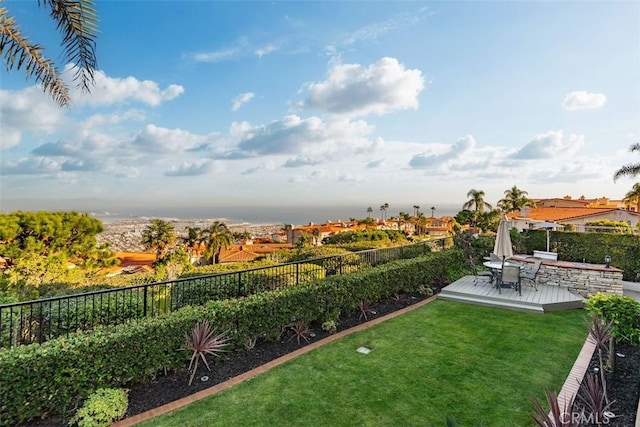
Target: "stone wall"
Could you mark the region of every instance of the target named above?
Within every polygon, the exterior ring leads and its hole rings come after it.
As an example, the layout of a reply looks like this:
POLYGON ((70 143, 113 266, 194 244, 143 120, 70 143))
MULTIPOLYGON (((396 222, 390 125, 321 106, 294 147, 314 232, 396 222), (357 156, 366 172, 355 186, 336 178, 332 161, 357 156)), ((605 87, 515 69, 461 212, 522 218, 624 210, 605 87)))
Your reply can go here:
MULTIPOLYGON (((623 287, 622 282, 623 270, 616 268, 598 264, 591 264, 549 260, 543 258, 541 267, 536 278, 536 285, 562 286, 574 290, 584 297, 587 297, 598 292, 619 295, 623 295, 623 287)), ((529 268, 536 258, 528 256, 520 256, 516 255, 511 259, 518 262, 529 268)))
POLYGON ((536 279, 536 283, 544 285, 557 285, 574 289, 583 297, 587 297, 592 294, 599 292, 619 295, 623 295, 622 274, 621 270, 611 268, 607 269, 587 269, 569 268, 543 264, 536 279))

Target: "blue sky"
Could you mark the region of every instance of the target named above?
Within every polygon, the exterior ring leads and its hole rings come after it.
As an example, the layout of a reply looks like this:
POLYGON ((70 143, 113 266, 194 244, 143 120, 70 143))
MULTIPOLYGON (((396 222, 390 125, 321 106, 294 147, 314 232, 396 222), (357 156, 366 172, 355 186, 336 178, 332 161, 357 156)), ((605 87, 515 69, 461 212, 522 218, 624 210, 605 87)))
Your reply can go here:
MULTIPOLYGON (((71 108, 60 109, 19 71, 0 70, 0 183, 2 210, 57 209, 122 212, 178 206, 200 208, 234 206, 378 206, 385 202, 412 213, 411 205, 463 204, 470 188, 483 190, 493 204, 514 184, 534 197, 578 196, 621 198, 635 182, 631 179, 612 180, 613 172, 623 164, 640 160, 627 149, 640 139, 640 3, 634 2, 428 2, 336 1, 330 2, 98 1, 99 33, 97 48, 99 74, 90 96, 73 91, 71 108)), ((24 34, 40 44, 61 69, 71 70, 74 64, 61 64, 60 39, 47 13, 36 1, 5 0, 2 4, 16 17, 24 34)))

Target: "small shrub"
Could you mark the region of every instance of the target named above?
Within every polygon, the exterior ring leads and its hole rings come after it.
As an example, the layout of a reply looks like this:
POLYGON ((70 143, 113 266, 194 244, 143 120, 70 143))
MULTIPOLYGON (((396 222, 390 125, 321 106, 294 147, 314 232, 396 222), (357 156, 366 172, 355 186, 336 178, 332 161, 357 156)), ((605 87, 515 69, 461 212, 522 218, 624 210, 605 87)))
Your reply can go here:
POLYGON ((591 312, 605 321, 613 323, 613 334, 618 341, 633 344, 631 345, 640 343, 640 302, 636 301, 628 296, 613 295, 598 293, 595 295, 591 296, 587 302, 587 309, 591 312))
POLYGON ((333 320, 328 320, 324 322, 323 322, 321 326, 323 330, 331 334, 335 333, 337 330, 337 322, 333 320))
POLYGON ((192 351, 192 355, 190 361, 189 370, 193 369, 188 385, 191 385, 198 367, 199 358, 204 362, 210 372, 210 368, 206 359, 206 354, 216 355, 223 351, 223 348, 228 345, 228 338, 226 338, 227 332, 222 333, 214 336, 214 332, 206 320, 194 325, 192 332, 191 337, 185 334, 186 338, 186 349, 192 351))
POLYGON ((290 330, 294 333, 289 340, 296 338, 298 344, 300 344, 302 338, 308 343, 310 342, 308 337, 312 336, 312 330, 308 327, 308 323, 304 321, 297 321, 290 326, 290 330))
POLYGON ((593 374, 588 374, 585 377, 579 388, 578 399, 588 414, 596 415, 598 420, 606 420, 606 412, 609 411, 615 401, 607 402, 606 390, 598 380, 597 376, 593 374))
POLYGON ((570 414, 573 407, 574 400, 574 396, 572 396, 565 402, 564 407, 561 407, 557 394, 548 390, 547 389, 546 394, 547 402, 549 406, 548 410, 544 408, 541 402, 536 397, 533 402, 534 406, 534 413, 532 417, 538 427, 576 427, 580 424, 572 417, 566 415, 570 414))
POLYGON ((599 361, 599 369, 603 394, 605 401, 609 404, 607 393, 604 360, 603 354, 609 350, 608 346, 612 336, 612 322, 605 324, 603 322, 599 317, 592 313, 591 318, 591 322, 585 321, 589 333, 588 340, 596 345, 599 361))
POLYGON ((100 388, 89 396, 83 405, 69 422, 70 425, 77 425, 80 427, 105 427, 109 426, 115 421, 121 418, 125 415, 128 405, 128 396, 124 389, 104 388, 100 388))
POLYGON ((358 309, 360 313, 359 318, 360 319, 365 318, 363 319, 368 320, 368 315, 371 314, 375 314, 375 311, 371 309, 370 304, 368 301, 363 300, 358 303, 358 309))

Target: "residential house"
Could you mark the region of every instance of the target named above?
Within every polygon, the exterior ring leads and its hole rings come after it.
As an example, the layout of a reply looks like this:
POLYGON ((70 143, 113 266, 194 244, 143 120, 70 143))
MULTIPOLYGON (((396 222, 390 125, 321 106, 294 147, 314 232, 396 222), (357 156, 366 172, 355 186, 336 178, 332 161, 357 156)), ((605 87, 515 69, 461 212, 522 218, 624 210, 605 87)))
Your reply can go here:
POLYGON ((515 228, 519 231, 536 227, 536 223, 543 222, 552 222, 564 225, 572 224, 578 232, 583 232, 587 230, 586 225, 588 222, 604 220, 619 221, 623 221, 629 224, 633 228, 637 227, 640 220, 640 213, 624 209, 614 208, 572 207, 539 207, 537 208, 524 208, 520 211, 512 212, 507 215, 509 219, 511 228, 515 228))

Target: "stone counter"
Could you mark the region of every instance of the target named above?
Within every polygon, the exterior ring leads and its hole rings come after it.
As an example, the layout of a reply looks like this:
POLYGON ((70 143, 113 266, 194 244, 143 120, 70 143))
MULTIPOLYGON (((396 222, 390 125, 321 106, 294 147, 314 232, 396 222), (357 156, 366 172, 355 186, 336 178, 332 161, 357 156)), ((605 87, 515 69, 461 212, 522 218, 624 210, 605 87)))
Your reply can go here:
MULTIPOLYGON (((623 287, 622 282, 623 270, 612 267, 607 267, 602 264, 593 264, 563 261, 557 261, 546 259, 541 259, 542 263, 536 279, 536 284, 567 287, 577 292, 584 297, 600 292, 610 294, 623 295, 623 287)), ((509 260, 518 262, 526 266, 533 263, 538 259, 531 256, 516 255, 509 260)))

